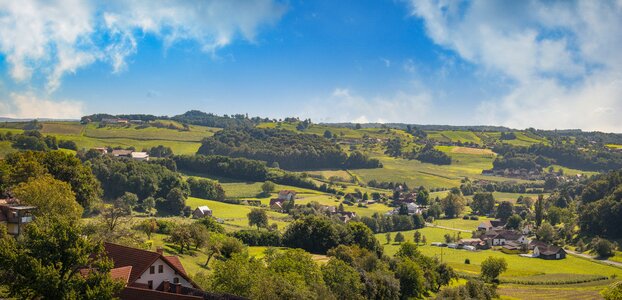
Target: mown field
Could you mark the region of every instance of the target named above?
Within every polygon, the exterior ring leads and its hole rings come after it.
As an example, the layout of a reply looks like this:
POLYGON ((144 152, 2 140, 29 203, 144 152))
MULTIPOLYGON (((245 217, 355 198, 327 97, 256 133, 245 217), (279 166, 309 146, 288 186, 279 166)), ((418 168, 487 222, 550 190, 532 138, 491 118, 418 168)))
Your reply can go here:
MULTIPOLYGON (((483 149, 478 149, 462 147, 446 146, 437 146, 438 150, 442 151, 448 154, 453 159, 451 165, 438 165, 411 160, 389 157, 377 152, 372 153, 372 157, 379 159, 383 164, 383 168, 373 169, 363 169, 351 170, 352 173, 359 177, 365 182, 375 179, 379 181, 384 181, 405 182, 410 186, 425 186, 429 188, 448 188, 460 185, 460 180, 465 177, 495 181, 507 181, 508 178, 481 175, 482 170, 487 169, 491 169, 495 154, 483 149)), ((520 179, 515 181, 522 182, 520 179)))
MULTIPOLYGON (((431 242, 444 242, 444 234, 455 235, 457 231, 438 228, 428 227, 419 230, 427 239, 428 245, 419 245, 419 250, 426 255, 440 259, 453 267, 457 271, 466 274, 475 275, 479 274, 481 262, 489 256, 502 257, 508 262, 508 271, 502 274, 501 279, 513 279, 534 276, 540 280, 546 280, 563 278, 568 280, 568 274, 577 274, 581 275, 616 276, 622 276, 622 269, 598 263, 585 259, 569 255, 565 260, 544 260, 533 258, 528 258, 503 253, 495 250, 469 251, 430 246, 431 242), (467 257, 471 264, 464 264, 467 257)), ((385 253, 392 256, 399 248, 399 244, 386 244, 385 234, 376 234, 376 238, 384 245, 385 253)), ((402 232, 408 241, 413 241, 414 230, 402 232)), ((461 233, 462 238, 470 238, 469 233, 461 233)))

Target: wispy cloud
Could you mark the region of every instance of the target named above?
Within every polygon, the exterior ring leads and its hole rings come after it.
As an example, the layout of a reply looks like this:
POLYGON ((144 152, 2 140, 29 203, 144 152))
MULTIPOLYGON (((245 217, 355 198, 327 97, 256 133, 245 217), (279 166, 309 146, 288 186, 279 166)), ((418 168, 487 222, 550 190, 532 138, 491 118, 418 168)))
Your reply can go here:
POLYGON ((84 105, 82 102, 69 100, 53 100, 45 98, 41 98, 30 91, 25 93, 11 93, 8 99, 0 99, 0 115, 7 117, 18 118, 43 118, 66 119, 76 119, 83 115, 84 111, 84 105))
POLYGON ((500 98, 483 100, 478 109, 483 123, 502 124, 517 127, 566 128, 578 128, 611 131, 620 131, 622 120, 611 113, 622 111, 622 56, 618 53, 622 46, 622 1, 569 1, 555 2, 523 1, 513 2, 475 1, 471 2, 423 0, 411 2, 412 13, 425 21, 427 33, 435 43, 456 52, 461 58, 473 64, 492 77, 504 76, 510 83, 509 92, 500 98))
POLYGON ((425 120, 430 108, 432 96, 425 90, 407 92, 399 90, 389 97, 380 96, 368 97, 362 96, 347 88, 335 88, 330 95, 324 98, 310 101, 304 109, 305 115, 311 117, 313 120, 321 122, 355 122, 359 123, 376 122, 380 123, 395 122, 405 122, 420 123, 425 120))
POLYGON ((160 38, 167 47, 181 40, 192 40, 199 44, 202 50, 213 54, 218 49, 228 45, 238 37, 253 42, 259 27, 276 22, 285 11, 286 7, 271 0, 246 1, 242 0, 219 1, 215 0, 193 1, 175 1, 171 0, 153 1, 142 0, 128 1, 117 1, 45 0, 0 0, 0 51, 4 54, 9 65, 11 78, 21 82, 28 81, 35 74, 39 73, 46 77, 46 90, 51 93, 60 86, 63 75, 72 73, 97 61, 102 61, 110 63, 115 73, 127 69, 126 58, 137 52, 138 39, 147 34, 152 34, 160 38))

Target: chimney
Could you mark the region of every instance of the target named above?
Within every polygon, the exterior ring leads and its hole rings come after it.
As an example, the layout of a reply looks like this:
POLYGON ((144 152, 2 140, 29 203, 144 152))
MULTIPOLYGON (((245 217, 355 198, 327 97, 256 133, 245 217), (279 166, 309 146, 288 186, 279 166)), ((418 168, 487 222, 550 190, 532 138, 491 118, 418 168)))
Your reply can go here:
POLYGON ((156 252, 160 254, 161 255, 163 255, 163 248, 160 246, 159 245, 156 249, 156 252))
POLYGON ((165 292, 169 292, 170 290, 170 282, 167 280, 166 279, 163 283, 163 291, 165 292))
POLYGON ((182 288, 181 283, 177 283, 176 286, 176 288, 175 293, 180 294, 181 294, 182 288))

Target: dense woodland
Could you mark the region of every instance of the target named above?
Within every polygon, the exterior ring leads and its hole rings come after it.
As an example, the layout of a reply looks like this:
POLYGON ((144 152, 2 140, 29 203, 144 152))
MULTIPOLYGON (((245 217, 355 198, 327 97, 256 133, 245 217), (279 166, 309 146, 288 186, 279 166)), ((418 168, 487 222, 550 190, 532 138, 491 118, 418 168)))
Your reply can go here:
POLYGON ((211 155, 224 155, 234 157, 243 157, 265 161, 271 166, 277 166, 284 169, 292 169, 296 170, 305 169, 336 168, 342 167, 359 168, 381 167, 380 163, 376 160, 366 158, 363 154, 357 153, 352 159, 337 146, 329 140, 319 136, 304 134, 298 134, 290 131, 277 129, 264 129, 254 128, 245 130, 233 130, 227 129, 220 131, 213 136, 203 140, 202 145, 198 150, 198 154, 211 155))
POLYGON ((505 144, 494 147, 493 151, 503 156, 495 162, 495 168, 503 168, 509 166, 531 169, 535 169, 545 167, 551 164, 556 164, 571 168, 595 171, 604 171, 622 168, 622 153, 608 151, 601 149, 581 148, 574 144, 565 144, 552 146, 541 144, 534 144, 528 147, 518 147, 505 144))

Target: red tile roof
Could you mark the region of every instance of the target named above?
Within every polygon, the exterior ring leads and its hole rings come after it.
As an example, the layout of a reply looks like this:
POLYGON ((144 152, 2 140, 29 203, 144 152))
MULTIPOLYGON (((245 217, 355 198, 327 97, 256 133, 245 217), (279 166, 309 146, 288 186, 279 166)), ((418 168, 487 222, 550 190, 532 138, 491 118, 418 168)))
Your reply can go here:
POLYGON ((105 250, 109 258, 113 260, 115 268, 118 268, 128 266, 132 266, 128 283, 128 285, 132 285, 156 260, 160 258, 165 262, 179 274, 196 288, 199 288, 187 275, 183 266, 178 258, 173 256, 164 256, 159 253, 110 243, 104 243, 105 250))
POLYGON ((112 278, 116 280, 117 279, 122 280, 126 285, 129 281, 130 276, 132 268, 132 266, 125 266, 127 267, 123 267, 112 269, 111 268, 110 274, 112 278))
POLYGON ((190 300, 203 299, 203 297, 171 293, 134 287, 129 287, 129 286, 121 291, 120 295, 120 299, 125 300, 141 300, 145 299, 156 300, 190 300))
POLYGON ((105 243, 104 246, 108 257, 113 260, 115 268, 130 266, 132 266, 132 268, 128 282, 130 284, 137 280, 161 255, 158 253, 124 246, 110 243, 105 243))
POLYGON ((181 262, 177 256, 164 256, 164 259, 168 261, 168 263, 174 266, 178 269, 178 273, 180 271, 182 271, 184 275, 188 275, 187 274, 181 262))

